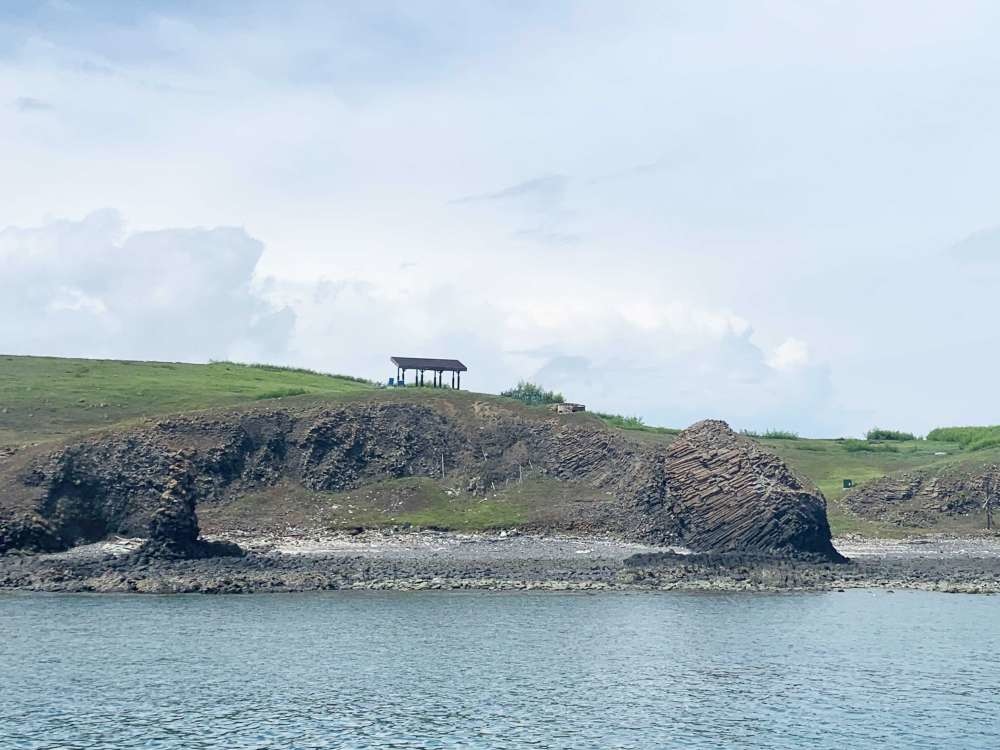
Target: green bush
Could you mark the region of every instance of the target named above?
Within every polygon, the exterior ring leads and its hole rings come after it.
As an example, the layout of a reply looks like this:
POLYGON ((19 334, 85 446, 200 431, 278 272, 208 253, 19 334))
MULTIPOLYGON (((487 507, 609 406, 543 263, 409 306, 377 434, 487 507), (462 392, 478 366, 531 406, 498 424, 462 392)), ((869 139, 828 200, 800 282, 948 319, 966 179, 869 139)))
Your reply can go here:
POLYGON ((978 450, 1000 445, 1000 425, 995 426, 977 426, 937 428, 928 433, 927 440, 958 443, 963 449, 978 450))
POLYGON ((643 419, 638 416, 627 416, 598 412, 594 412, 595 416, 599 417, 610 425, 625 429, 640 429, 646 426, 643 419))
POLYGON ((501 392, 500 396, 517 400, 529 405, 542 405, 549 404, 564 403, 565 400, 562 394, 551 391, 547 391, 535 384, 525 381, 520 381, 516 387, 506 391, 501 392))
POLYGON ((866 434, 867 441, 911 441, 917 439, 912 433, 894 430, 883 429, 876 427, 869 430, 866 434))
POLYGON ((800 439, 798 433, 791 431, 779 430, 775 429, 771 429, 764 432, 762 436, 765 439, 790 440, 800 439))
POLYGON ((967 445, 967 450, 974 451, 1000 446, 1000 435, 984 437, 967 445))

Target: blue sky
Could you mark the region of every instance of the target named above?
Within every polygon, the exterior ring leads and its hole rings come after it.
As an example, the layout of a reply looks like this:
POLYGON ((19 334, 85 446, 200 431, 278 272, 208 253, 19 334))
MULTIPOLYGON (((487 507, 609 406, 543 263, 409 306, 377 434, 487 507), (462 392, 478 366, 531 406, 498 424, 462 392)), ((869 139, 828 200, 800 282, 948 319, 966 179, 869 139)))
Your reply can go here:
POLYGON ((0 5, 0 351, 199 360, 228 357, 277 361, 382 378, 390 354, 462 357, 470 366, 469 386, 494 391, 526 376, 602 410, 641 414, 650 422, 680 425, 711 415, 748 428, 780 427, 814 435, 857 434, 874 425, 924 431, 939 424, 1000 422, 993 372, 1000 360, 993 302, 1000 282, 1000 144, 1000 8, 993 3, 848 2, 568 3, 218 3, 17 2, 0 5))

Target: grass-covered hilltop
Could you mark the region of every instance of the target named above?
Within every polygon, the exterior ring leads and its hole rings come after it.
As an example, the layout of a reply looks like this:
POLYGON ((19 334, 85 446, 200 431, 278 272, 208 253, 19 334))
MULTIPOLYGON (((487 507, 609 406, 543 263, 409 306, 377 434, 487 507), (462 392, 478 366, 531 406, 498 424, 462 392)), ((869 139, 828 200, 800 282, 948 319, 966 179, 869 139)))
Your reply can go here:
MULTIPOLYGON (((382 389, 363 379, 271 366, 218 362, 205 365, 0 355, 0 457, 34 452, 87 435, 103 435, 130 430, 152 419, 219 409, 251 410, 270 404, 304 409, 342 404, 432 404, 437 412, 464 424, 483 417, 495 406, 518 418, 551 417, 546 406, 563 398, 523 383, 503 397, 433 388, 382 389)), ((794 470, 826 496, 832 532, 899 535, 938 531, 952 533, 978 532, 984 527, 983 492, 994 463, 1000 463, 1000 426, 935 429, 925 440, 893 430, 872 430, 866 439, 804 439, 780 430, 748 437, 780 456, 794 470), (845 490, 843 480, 851 480, 855 486, 845 490)), ((432 463, 444 459, 443 471, 403 477, 388 462, 384 473, 342 485, 278 480, 249 484, 226 502, 198 509, 206 527, 319 524, 330 529, 402 525, 460 529, 499 528, 540 523, 559 509, 598 505, 610 492, 598 483, 556 482, 529 453, 505 467, 506 475, 479 476, 467 466, 453 470, 449 448, 433 448, 425 458, 432 463)), ((679 429, 650 427, 635 417, 586 412, 558 416, 563 421, 622 436, 639 445, 668 446, 678 439, 679 429)), ((416 429, 402 423, 389 425, 391 440, 418 442, 434 432, 434 424, 416 429)))

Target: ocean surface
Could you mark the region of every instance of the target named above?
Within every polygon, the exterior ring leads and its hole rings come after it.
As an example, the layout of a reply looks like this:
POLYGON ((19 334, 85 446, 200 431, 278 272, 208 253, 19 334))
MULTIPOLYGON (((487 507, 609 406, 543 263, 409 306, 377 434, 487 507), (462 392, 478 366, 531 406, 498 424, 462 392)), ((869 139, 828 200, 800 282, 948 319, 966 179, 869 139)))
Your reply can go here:
POLYGON ((335 593, 311 595, 194 596, 0 595, 0 748, 170 748, 659 748, 1000 748, 1000 597, 855 590, 842 593, 747 595, 600 593, 335 593))

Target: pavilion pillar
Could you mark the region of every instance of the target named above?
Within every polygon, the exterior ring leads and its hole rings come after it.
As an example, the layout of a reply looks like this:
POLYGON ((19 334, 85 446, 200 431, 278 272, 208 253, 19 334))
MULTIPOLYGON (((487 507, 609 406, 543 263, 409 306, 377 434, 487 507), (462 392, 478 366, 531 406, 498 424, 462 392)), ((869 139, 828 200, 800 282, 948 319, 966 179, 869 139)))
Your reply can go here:
POLYGON ((461 380, 461 372, 457 372, 457 388, 460 389, 461 387, 460 378, 461 380))

